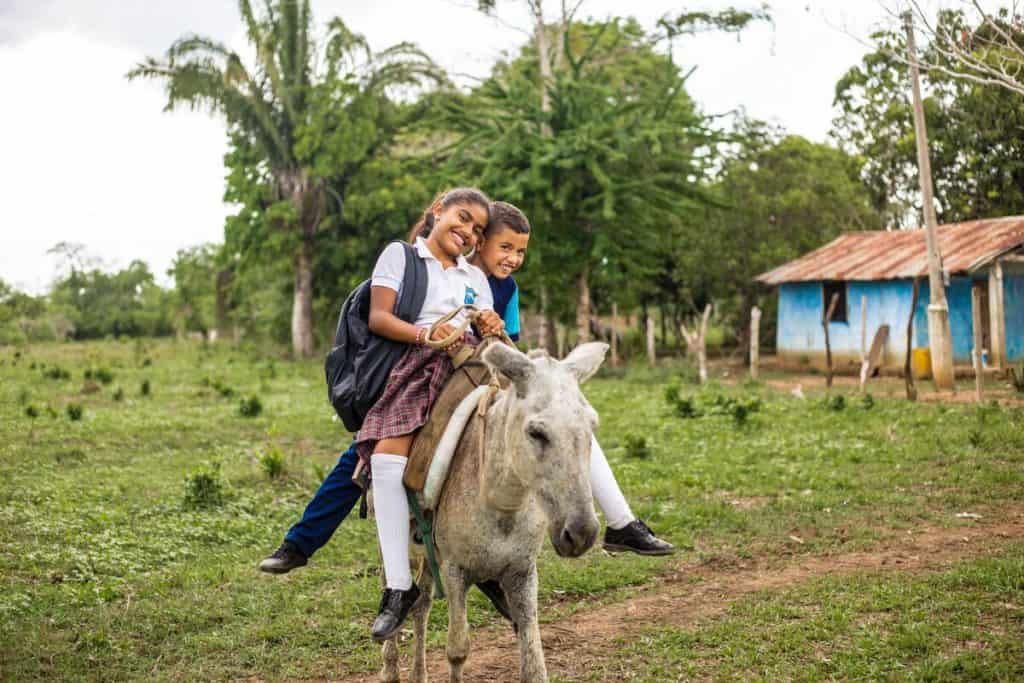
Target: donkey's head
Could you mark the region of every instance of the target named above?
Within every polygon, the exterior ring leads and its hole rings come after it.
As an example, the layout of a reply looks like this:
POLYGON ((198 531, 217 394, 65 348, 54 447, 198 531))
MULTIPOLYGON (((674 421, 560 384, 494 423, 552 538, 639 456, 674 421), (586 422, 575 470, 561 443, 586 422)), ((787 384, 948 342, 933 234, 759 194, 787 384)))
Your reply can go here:
POLYGON ((602 343, 587 343, 578 347, 561 362, 543 353, 533 352, 528 356, 505 345, 495 344, 483 353, 484 362, 510 379, 513 385, 506 398, 507 418, 504 425, 504 447, 487 455, 496 459, 493 480, 484 482, 484 494, 494 506, 501 508, 505 499, 510 509, 529 492, 533 492, 547 516, 549 535, 557 553, 563 556, 580 556, 592 546, 599 530, 590 487, 590 453, 593 431, 597 423, 597 415, 581 393, 578 385, 594 374, 604 359, 608 346, 602 343))

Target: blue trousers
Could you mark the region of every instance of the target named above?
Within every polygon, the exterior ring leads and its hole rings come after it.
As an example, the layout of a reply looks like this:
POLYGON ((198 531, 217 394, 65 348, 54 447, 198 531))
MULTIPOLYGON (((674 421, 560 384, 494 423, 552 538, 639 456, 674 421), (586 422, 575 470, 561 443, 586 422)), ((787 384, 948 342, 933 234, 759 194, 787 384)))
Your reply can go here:
POLYGON ((362 489, 353 482, 351 478, 359 459, 353 442, 351 446, 340 456, 335 466, 322 483, 313 498, 307 506, 300 520, 288 532, 284 540, 293 542, 305 556, 310 556, 327 543, 337 528, 348 515, 362 494, 362 489))

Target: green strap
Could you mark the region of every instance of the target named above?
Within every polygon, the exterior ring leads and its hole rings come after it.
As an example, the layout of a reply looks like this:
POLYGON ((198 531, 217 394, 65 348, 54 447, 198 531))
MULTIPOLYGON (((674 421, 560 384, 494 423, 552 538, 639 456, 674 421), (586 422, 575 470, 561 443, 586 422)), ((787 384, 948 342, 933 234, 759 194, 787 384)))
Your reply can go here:
POLYGON ((424 544, 430 569, 435 581, 435 597, 440 599, 445 597, 439 566, 436 557, 436 553, 433 535, 432 520, 427 519, 413 491, 406 488, 407 498, 417 524, 418 531, 424 544))

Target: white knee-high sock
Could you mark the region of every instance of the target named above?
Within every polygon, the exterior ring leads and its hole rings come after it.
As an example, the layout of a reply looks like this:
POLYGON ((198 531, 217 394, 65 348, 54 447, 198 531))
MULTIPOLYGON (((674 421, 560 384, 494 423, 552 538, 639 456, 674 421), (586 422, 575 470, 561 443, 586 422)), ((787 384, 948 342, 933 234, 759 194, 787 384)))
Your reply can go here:
POLYGON ((636 519, 631 510, 617 482, 604 453, 596 439, 592 437, 591 450, 591 468, 590 479, 594 498, 604 515, 608 526, 613 529, 621 529, 636 519))
POLYGON ((383 560, 386 585, 390 589, 407 590, 412 586, 409 553, 409 509, 404 486, 402 480, 407 458, 390 454, 374 454, 371 458, 372 486, 377 529, 383 560))

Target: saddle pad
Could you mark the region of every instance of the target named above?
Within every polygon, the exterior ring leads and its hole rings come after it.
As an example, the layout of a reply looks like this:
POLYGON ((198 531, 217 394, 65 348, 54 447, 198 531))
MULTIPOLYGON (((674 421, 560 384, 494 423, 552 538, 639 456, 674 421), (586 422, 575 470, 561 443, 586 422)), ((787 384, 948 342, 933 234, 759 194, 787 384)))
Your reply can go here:
POLYGON ((486 385, 489 379, 489 370, 481 363, 471 363, 461 366, 451 377, 442 389, 432 408, 428 420, 418 432, 412 444, 403 478, 404 486, 415 492, 422 492, 424 488, 432 460, 452 415, 464 398, 480 385, 486 385))
POLYGON ((431 462, 422 494, 425 509, 434 509, 438 501, 449 471, 451 463, 465 428, 477 408, 481 396, 490 389, 487 385, 477 387, 463 399, 452 415, 449 421, 431 462))

